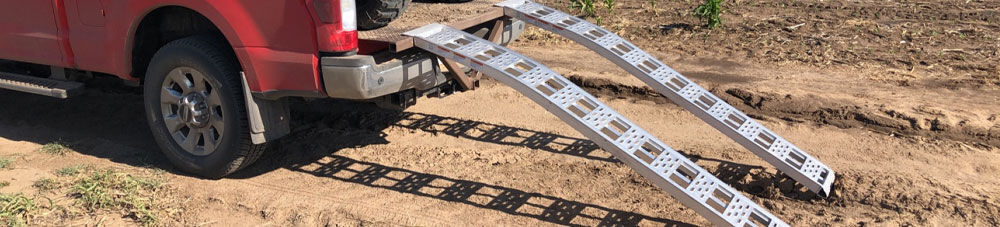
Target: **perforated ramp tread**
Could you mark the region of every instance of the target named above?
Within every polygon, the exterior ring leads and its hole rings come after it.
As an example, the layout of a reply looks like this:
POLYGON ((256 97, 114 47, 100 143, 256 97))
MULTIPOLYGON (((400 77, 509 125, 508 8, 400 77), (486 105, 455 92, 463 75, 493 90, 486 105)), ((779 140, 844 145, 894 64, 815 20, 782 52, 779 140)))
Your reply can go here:
POLYGON ((403 34, 414 37, 415 46, 448 59, 464 64, 513 88, 544 108, 628 165, 679 201, 717 226, 788 226, 787 224, 714 176, 642 129, 559 74, 531 59, 499 45, 445 25, 431 24, 403 34))
POLYGON ((16 74, 5 72, 0 72, 0 88, 47 96, 58 98, 68 98, 79 91, 83 88, 83 84, 78 82, 55 80, 16 74))
POLYGON ((705 89, 619 36, 587 21, 532 1, 524 0, 509 0, 496 5, 504 8, 505 15, 518 19, 568 38, 587 47, 613 62, 638 78, 652 88, 695 115, 752 152, 822 197, 828 196, 835 177, 834 171, 814 157, 803 151, 705 89))

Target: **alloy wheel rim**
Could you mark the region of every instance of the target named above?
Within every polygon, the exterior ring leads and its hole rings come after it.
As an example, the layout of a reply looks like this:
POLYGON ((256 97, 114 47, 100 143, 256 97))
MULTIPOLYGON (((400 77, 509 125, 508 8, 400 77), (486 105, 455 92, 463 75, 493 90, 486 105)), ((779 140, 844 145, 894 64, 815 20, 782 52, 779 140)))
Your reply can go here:
POLYGON ((173 141, 185 151, 195 156, 208 156, 217 150, 222 138, 225 127, 220 94, 216 91, 216 87, 200 72, 190 67, 178 67, 169 72, 160 89, 160 102, 164 125, 173 141))

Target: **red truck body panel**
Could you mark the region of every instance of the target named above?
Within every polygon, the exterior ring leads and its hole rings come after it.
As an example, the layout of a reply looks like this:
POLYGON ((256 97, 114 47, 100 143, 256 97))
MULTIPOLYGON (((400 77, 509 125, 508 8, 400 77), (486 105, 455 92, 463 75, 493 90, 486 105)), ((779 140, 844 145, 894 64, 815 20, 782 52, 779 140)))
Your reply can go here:
POLYGON ((56 19, 57 11, 53 1, 45 1, 0 0, 0 51, 0 58, 18 60, 42 64, 55 65, 64 65, 69 61, 62 50, 62 39, 59 35, 58 24, 56 19))
POLYGON ((135 33, 143 18, 158 8, 169 6, 179 6, 195 11, 210 20, 223 34, 233 48, 245 72, 250 89, 256 92, 279 91, 293 91, 312 92, 319 95, 324 94, 318 68, 318 54, 316 28, 310 5, 311 0, 95 0, 0 0, 0 51, 0 58, 112 74, 128 80, 137 80, 132 74, 132 47, 135 33))

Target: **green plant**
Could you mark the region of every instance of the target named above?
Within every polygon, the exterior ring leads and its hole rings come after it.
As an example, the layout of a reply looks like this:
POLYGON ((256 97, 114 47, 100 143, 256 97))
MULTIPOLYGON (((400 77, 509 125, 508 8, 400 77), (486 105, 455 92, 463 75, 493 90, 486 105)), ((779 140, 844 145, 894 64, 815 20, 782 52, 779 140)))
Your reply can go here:
POLYGON ((49 154, 56 155, 64 155, 69 152, 69 148, 61 142, 51 142, 44 145, 38 151, 49 154))
MULTIPOLYGON (((604 18, 598 15, 597 14, 597 8, 595 0, 570 0, 569 8, 578 10, 580 14, 584 17, 591 17, 596 18, 597 24, 601 24, 604 18)), ((607 8, 609 13, 613 13, 613 11, 616 5, 615 0, 603 0, 603 5, 607 8)))
POLYGON ((6 187, 10 185, 10 182, 6 181, 0 181, 0 188, 2 188, 6 187))
POLYGON ((86 166, 82 165, 71 165, 73 166, 69 166, 58 169, 55 173, 59 176, 72 176, 80 173, 86 166))
POLYGON ((38 180, 33 183, 33 186, 41 191, 47 191, 52 190, 58 188, 58 182, 52 179, 48 178, 43 178, 38 180))
POLYGON ((13 165, 13 159, 12 159, 9 157, 0 157, 0 169, 2 169, 11 168, 13 165))
POLYGON ((723 22, 720 15, 724 10, 721 4, 722 0, 705 0, 704 3, 696 7, 693 14, 694 16, 706 21, 706 25, 710 28, 714 28, 722 24, 723 22))
POLYGON ((34 200, 26 197, 20 194, 14 195, 4 194, 0 194, 0 224, 4 224, 8 226, 26 226, 30 220, 30 212, 34 210, 36 207, 34 200))
POLYGON ((594 0, 570 0, 570 8, 573 9, 578 9, 580 13, 581 13, 586 17, 592 17, 596 15, 596 12, 594 0))

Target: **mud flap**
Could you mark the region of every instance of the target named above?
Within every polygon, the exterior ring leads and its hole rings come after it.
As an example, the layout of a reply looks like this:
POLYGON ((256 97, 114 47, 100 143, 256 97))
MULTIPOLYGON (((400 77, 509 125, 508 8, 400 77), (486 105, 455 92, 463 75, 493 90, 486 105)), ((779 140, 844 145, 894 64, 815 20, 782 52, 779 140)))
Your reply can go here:
POLYGON ((280 100, 270 100, 257 98, 252 95, 245 76, 241 71, 241 78, 247 110, 251 139, 254 144, 261 144, 278 139, 290 133, 290 112, 286 101, 280 100))

